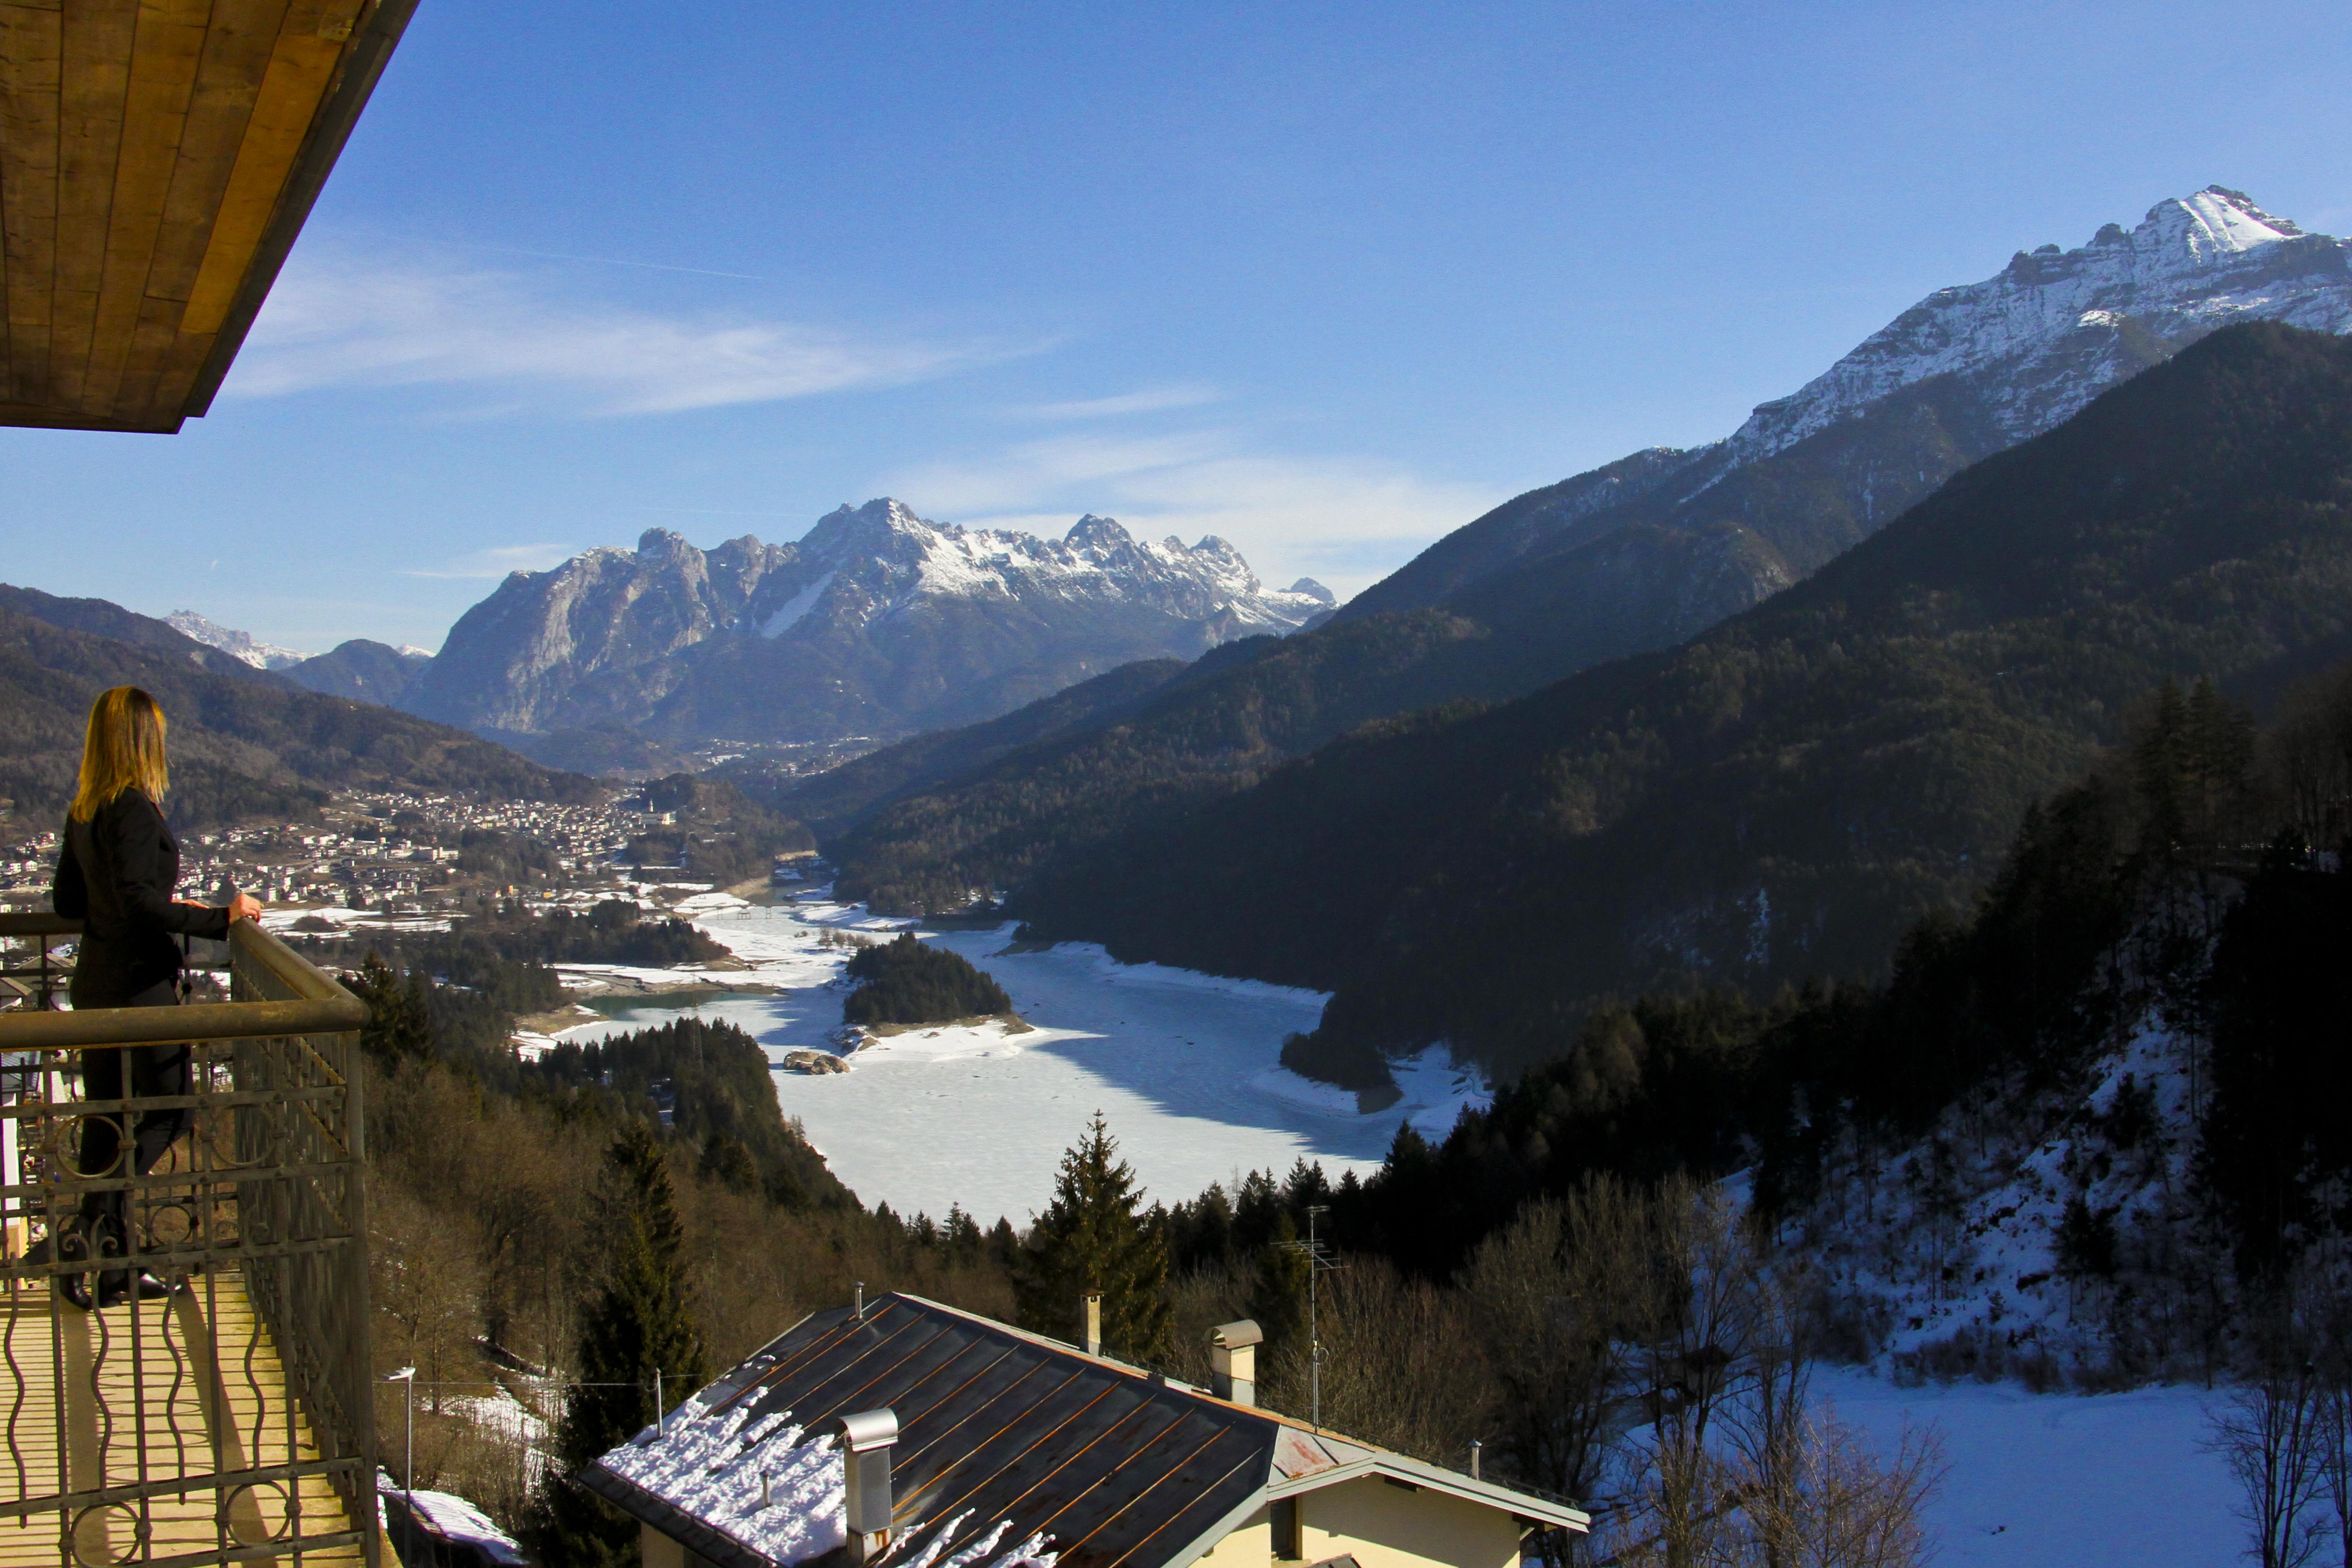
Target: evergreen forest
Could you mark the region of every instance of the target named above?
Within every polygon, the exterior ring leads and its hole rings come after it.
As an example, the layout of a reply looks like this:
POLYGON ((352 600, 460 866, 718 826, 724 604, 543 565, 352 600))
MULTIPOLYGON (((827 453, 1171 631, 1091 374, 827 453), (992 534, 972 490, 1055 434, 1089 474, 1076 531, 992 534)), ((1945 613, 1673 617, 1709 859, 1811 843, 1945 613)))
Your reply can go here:
POLYGON ((844 1001, 844 1022, 856 1026, 940 1024, 989 1016, 1010 1016, 1013 1010, 1011 999, 996 982, 957 953, 919 942, 911 932, 903 932, 889 942, 861 947, 848 961, 845 973, 858 984, 844 1001))

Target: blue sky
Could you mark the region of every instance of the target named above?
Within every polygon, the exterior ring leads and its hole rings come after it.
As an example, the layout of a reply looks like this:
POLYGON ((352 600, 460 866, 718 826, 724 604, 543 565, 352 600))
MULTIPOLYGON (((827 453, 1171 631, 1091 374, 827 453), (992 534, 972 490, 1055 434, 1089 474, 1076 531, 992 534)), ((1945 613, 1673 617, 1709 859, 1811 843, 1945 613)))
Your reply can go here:
POLYGON ((932 519, 1059 531, 1090 510, 1156 535, 1223 533, 1277 586, 1307 574, 1349 594, 1492 503, 1642 447, 1715 439, 1932 289, 1990 275, 2018 248, 2064 244, 2216 182, 2313 229, 2352 228, 2352 11, 2337 5, 1024 5, 424 4, 214 412, 171 437, 0 430, 11 581, 159 613, 184 606, 307 650, 357 635, 429 646, 505 572, 667 526, 705 545, 745 532, 790 540, 831 507, 889 492, 932 519))

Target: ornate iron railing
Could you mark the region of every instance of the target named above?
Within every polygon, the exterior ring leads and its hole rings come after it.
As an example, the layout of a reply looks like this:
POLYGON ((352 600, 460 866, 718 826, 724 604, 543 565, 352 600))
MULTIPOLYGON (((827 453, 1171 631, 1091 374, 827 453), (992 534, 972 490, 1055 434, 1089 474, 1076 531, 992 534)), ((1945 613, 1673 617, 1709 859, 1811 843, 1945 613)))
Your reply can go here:
MULTIPOLYGON (((376 1564, 378 1552, 363 1173, 364 1108, 356 1038, 363 1005, 277 939, 242 923, 229 940, 231 1001, 175 1007, 0 1013, 0 1121, 9 1132, 0 1194, 0 1563, 54 1563, 64 1568, 147 1568, 267 1561, 376 1564), (186 1129, 148 1173, 132 1154, 142 1118, 185 1116, 186 1129), (123 1098, 87 1098, 77 1087, 98 1051, 121 1052, 123 1098), (106 1170, 84 1171, 85 1142, 110 1131, 121 1155, 106 1170), (178 1047, 192 1058, 184 1087, 152 1065, 178 1047), (78 1285, 96 1305, 89 1310, 71 1300, 78 1285)), ((58 916, 0 915, 0 935, 49 940, 76 929, 58 916)))

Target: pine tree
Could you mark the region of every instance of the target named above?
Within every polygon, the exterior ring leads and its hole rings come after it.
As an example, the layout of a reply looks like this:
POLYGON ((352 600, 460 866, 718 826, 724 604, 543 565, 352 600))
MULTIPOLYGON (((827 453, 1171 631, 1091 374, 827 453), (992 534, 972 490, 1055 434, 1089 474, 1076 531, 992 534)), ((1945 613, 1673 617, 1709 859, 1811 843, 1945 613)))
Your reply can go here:
POLYGON ((401 974, 371 948, 357 974, 345 976, 351 991, 369 1008, 369 1019, 361 1031, 360 1042, 363 1049, 382 1062, 395 1063, 404 1059, 429 1059, 435 1052, 424 974, 412 972, 404 984, 401 974))
POLYGON ((1140 1195, 1131 1165, 1117 1159, 1117 1145, 1098 1110, 1086 1133, 1063 1157, 1054 1200, 1038 1220, 1016 1266, 1014 1284, 1021 1322, 1034 1331, 1076 1340, 1082 1332, 1081 1297, 1089 1290, 1101 1292, 1103 1344, 1108 1353, 1145 1365, 1165 1361, 1171 1352, 1170 1311, 1165 1294, 1168 1268, 1164 1235, 1145 1226, 1139 1212, 1140 1195))
POLYGON ((606 1212, 613 1216, 612 1250, 602 1291, 581 1328, 573 1386, 553 1438, 557 1462, 543 1479, 528 1527, 538 1560, 572 1568, 625 1568, 637 1557, 637 1525, 572 1479, 577 1470, 654 1421, 656 1371, 665 1398, 673 1403, 708 1381, 703 1348, 691 1314, 680 1258, 683 1238, 662 1152, 643 1123, 632 1123, 606 1152, 606 1212))

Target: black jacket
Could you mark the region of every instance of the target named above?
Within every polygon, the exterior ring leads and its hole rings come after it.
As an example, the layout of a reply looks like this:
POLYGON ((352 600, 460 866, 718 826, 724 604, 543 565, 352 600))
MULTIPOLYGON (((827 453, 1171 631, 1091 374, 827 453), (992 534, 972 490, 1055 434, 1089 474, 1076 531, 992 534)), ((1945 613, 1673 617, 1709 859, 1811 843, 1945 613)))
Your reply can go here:
POLYGON ((156 805, 138 789, 128 789, 87 822, 67 820, 52 891, 55 912, 85 921, 69 989, 75 1008, 123 1005, 142 991, 175 979, 182 965, 177 934, 222 939, 228 933, 227 910, 174 903, 172 896, 179 877, 179 848, 156 805))

